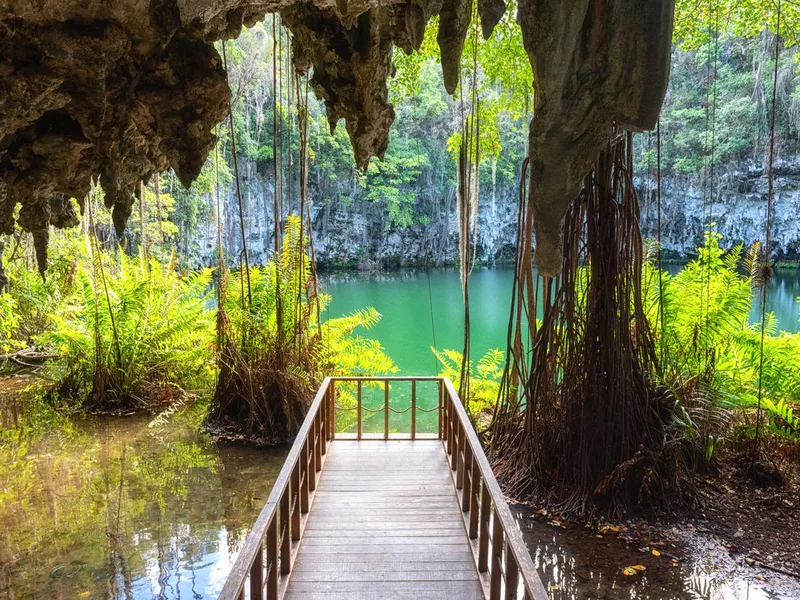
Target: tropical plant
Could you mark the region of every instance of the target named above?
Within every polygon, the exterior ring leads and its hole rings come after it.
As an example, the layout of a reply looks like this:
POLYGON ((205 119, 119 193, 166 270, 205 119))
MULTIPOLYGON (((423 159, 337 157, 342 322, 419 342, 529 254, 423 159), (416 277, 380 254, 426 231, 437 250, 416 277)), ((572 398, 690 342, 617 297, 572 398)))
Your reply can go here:
POLYGON ((137 258, 130 258, 120 252, 112 253, 96 250, 91 260, 81 262, 78 271, 80 293, 55 316, 55 330, 42 336, 41 341, 52 348, 59 358, 51 369, 60 382, 59 390, 91 407, 105 410, 152 409, 168 403, 185 389, 207 386, 212 372, 213 316, 207 307, 212 272, 208 269, 184 276, 176 272, 174 259, 165 265, 141 253, 137 258))
POLYGON ((7 353, 14 349, 18 348, 21 344, 15 337, 20 320, 19 315, 16 309, 16 301, 8 294, 0 292, 0 354, 7 353))
POLYGON ((263 268, 253 267, 223 276, 220 288, 220 307, 218 315, 219 355, 219 374, 208 420, 209 425, 220 433, 244 434, 255 441, 269 445, 291 439, 302 421, 318 384, 325 375, 368 375, 395 371, 395 367, 378 342, 353 333, 359 327, 370 329, 380 320, 380 314, 370 307, 345 317, 320 322, 320 314, 330 299, 318 291, 313 265, 305 249, 306 242, 300 218, 293 214, 287 220, 281 251, 263 268))
POLYGON ((643 287, 646 291, 648 318, 655 335, 662 379, 673 391, 678 403, 675 423, 689 439, 697 442, 698 458, 708 462, 718 441, 730 432, 731 410, 740 409, 745 416, 747 430, 752 434, 757 407, 766 413, 770 427, 777 432, 793 435, 799 431, 795 408, 800 399, 800 335, 777 331, 775 316, 768 313, 763 338, 763 355, 761 324, 749 325, 748 321, 758 282, 758 245, 745 252, 740 244, 726 253, 720 245, 723 236, 713 231, 706 231, 704 245, 698 249, 698 258, 688 264, 675 276, 659 272, 652 263, 646 266, 643 287))
POLYGON ((51 236, 48 254, 48 268, 46 277, 42 277, 35 269, 31 269, 26 260, 26 254, 33 254, 32 242, 28 241, 28 234, 19 231, 21 251, 9 263, 7 270, 9 282, 8 294, 13 300, 13 308, 18 325, 13 333, 18 346, 34 346, 38 337, 54 329, 54 316, 76 291, 75 279, 78 261, 83 254, 83 247, 79 236, 61 233, 51 236))
MULTIPOLYGON (((505 366, 504 353, 498 349, 489 349, 475 365, 471 360, 466 370, 469 374, 468 398, 463 398, 465 406, 473 419, 478 420, 482 417, 486 417, 494 407, 498 397, 505 366)), ((461 352, 446 349, 441 351, 431 347, 432 351, 442 366, 441 375, 450 379, 458 389, 462 389, 461 379, 464 359, 461 352)))

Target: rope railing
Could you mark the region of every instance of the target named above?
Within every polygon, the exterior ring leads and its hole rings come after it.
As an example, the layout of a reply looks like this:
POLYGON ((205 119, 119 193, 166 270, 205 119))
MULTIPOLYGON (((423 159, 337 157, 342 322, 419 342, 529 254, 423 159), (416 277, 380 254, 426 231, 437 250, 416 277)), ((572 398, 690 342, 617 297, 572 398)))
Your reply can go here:
POLYGON ((519 529, 492 471, 481 444, 455 389, 449 379, 441 377, 330 377, 323 380, 267 501, 240 552, 220 595, 220 600, 279 600, 285 592, 330 444, 338 437, 346 439, 346 433, 337 431, 336 419, 337 411, 357 411, 357 433, 348 439, 367 440, 363 431, 363 413, 384 412, 383 434, 379 439, 390 440, 389 414, 411 413, 410 432, 393 432, 391 439, 421 440, 417 433, 416 412, 438 412, 438 432, 426 438, 441 441, 451 470, 475 562, 486 597, 490 600, 547 600, 547 594, 538 576, 519 529), (411 383, 410 405, 403 409, 390 407, 390 390, 401 382, 411 383), (382 407, 375 409, 363 406, 363 385, 376 383, 384 390, 382 407), (425 409, 418 407, 418 386, 420 382, 436 382, 436 406, 425 409), (355 386, 356 407, 337 405, 337 384, 355 386))

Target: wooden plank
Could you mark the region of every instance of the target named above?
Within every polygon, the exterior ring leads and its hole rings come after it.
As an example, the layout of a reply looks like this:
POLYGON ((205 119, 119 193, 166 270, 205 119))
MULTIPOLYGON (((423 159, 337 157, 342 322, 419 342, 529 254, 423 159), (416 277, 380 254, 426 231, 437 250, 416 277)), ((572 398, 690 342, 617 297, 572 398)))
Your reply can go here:
POLYGON ((413 552, 405 551, 404 547, 397 549, 389 549, 382 551, 378 550, 366 552, 345 550, 341 548, 329 548, 326 553, 325 548, 318 548, 313 552, 298 552, 298 560, 307 560, 317 564, 328 563, 336 565, 347 563, 368 563, 381 560, 385 563, 398 564, 415 561, 423 561, 433 563, 459 563, 470 560, 474 565, 474 559, 470 549, 453 546, 447 546, 441 548, 420 550, 413 552))
MULTIPOLYGON (((306 557, 295 564, 293 573, 305 572, 309 571, 317 573, 339 572, 344 568, 351 573, 373 573, 386 566, 386 561, 380 556, 364 555, 356 555, 361 557, 361 561, 344 564, 340 562, 323 563, 318 561, 311 561, 306 557)), ((454 561, 421 561, 414 557, 405 557, 405 560, 399 560, 392 562, 393 570, 400 572, 437 571, 444 569, 451 569, 457 571, 474 571, 474 565, 472 560, 454 561)))
POLYGON ((314 502, 286 591, 286 598, 312 598, 321 593, 327 600, 338 595, 349 598, 401 598, 413 593, 414 598, 483 599, 483 593, 444 451, 441 441, 362 443, 337 439, 330 447, 325 468, 318 483, 314 502))
POLYGON ((451 594, 451 598, 463 599, 472 598, 483 598, 483 592, 477 580, 471 581, 443 581, 411 582, 353 581, 319 582, 291 581, 287 594, 330 592, 349 592, 353 598, 361 598, 362 594, 380 592, 384 594, 384 598, 391 598, 396 593, 415 592, 418 598, 427 598, 427 592, 446 592, 451 594))
POLYGON ((452 531, 454 536, 463 532, 463 524, 455 520, 440 522, 425 522, 421 521, 411 522, 393 522, 389 524, 382 520, 374 521, 357 521, 312 523, 305 529, 305 535, 326 535, 330 533, 340 535, 356 535, 373 534, 380 535, 380 531, 388 531, 387 535, 393 533, 397 535, 404 535, 416 531, 424 535, 429 533, 437 535, 441 532, 452 531))
POLYGON ((323 572, 310 570, 299 572, 295 572, 292 578, 295 582, 318 582, 323 583, 346 582, 420 582, 475 581, 475 571, 472 565, 459 569, 447 568, 442 565, 436 570, 415 571, 399 570, 384 564, 372 571, 350 570, 346 565, 336 571, 323 572))
POLYGON ((305 550, 309 550, 320 547, 328 548, 340 548, 344 551, 359 551, 368 552, 371 547, 379 547, 385 550, 399 551, 406 546, 417 547, 423 549, 443 548, 447 546, 464 546, 464 535, 458 536, 443 536, 432 538, 421 536, 396 537, 388 536, 380 538, 369 536, 342 538, 310 537, 307 541, 304 537, 302 544, 305 550))
POLYGON ((470 600, 473 598, 484 600, 483 594, 475 596, 471 595, 465 596, 453 596, 450 591, 424 591, 424 596, 421 596, 419 592, 407 591, 394 591, 389 597, 382 591, 373 592, 361 590, 356 597, 350 592, 302 592, 298 594, 289 593, 285 596, 285 600, 355 600, 387 600, 387 596, 394 600, 420 600, 421 597, 427 600, 470 600))

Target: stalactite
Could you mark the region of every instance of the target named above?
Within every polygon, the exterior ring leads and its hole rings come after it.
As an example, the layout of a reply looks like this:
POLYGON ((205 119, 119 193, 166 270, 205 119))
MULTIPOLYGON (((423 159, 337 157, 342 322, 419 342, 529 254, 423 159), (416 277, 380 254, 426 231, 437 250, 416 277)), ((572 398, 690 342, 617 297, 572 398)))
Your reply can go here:
MULTIPOLYGON (((186 187, 196 178, 215 141, 212 128, 226 116, 229 102, 225 76, 212 40, 229 39, 271 12, 279 12, 292 37, 294 67, 306 73, 313 68, 311 87, 325 104, 331 129, 343 118, 358 165, 364 169, 372 156, 384 157, 394 116, 386 82, 393 72, 392 56, 396 45, 408 53, 420 47, 427 22, 438 14, 443 74, 447 91, 456 91, 461 55, 471 19, 487 37, 504 13, 504 0, 382 0, 363 2, 225 0, 197 3, 86 0, 65 5, 61 0, 10 0, 0 20, 0 199, 0 232, 11 234, 16 224, 36 234, 41 269, 46 267, 47 226, 67 223, 49 208, 53 196, 83 198, 98 174, 119 235, 127 224, 138 184, 171 167, 186 187)), ((633 129, 653 126, 667 83, 674 0, 656 0, 643 7, 641 0, 575 0, 566 11, 562 0, 520 0, 518 16, 527 53, 535 71, 536 112, 531 128, 531 198, 536 216, 537 261, 544 274, 559 272, 561 222, 568 205, 607 138, 611 123, 633 129)))

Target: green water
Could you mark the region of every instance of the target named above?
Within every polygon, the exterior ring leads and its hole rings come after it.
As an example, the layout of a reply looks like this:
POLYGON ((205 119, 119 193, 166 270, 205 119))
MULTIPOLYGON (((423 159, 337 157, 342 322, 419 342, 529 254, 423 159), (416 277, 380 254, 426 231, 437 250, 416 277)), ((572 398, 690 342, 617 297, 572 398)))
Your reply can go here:
MULTIPOLYGON (((324 278, 324 289, 334 297, 327 311, 327 317, 337 317, 366 306, 372 306, 383 315, 382 321, 367 335, 381 340, 387 353, 392 357, 403 375, 436 375, 437 363, 430 347, 461 350, 463 346, 463 305, 458 272, 449 268, 429 271, 404 271, 386 274, 365 274, 329 275, 324 278)), ((505 349, 513 271, 509 269, 476 269, 470 279, 471 319, 471 355, 475 361, 491 348, 505 349)), ((800 295, 800 271, 777 271, 769 289, 768 310, 774 312, 782 330, 798 332, 800 309, 796 298, 800 295)), ((757 321, 759 314, 758 301, 755 301, 750 320, 757 321)))

